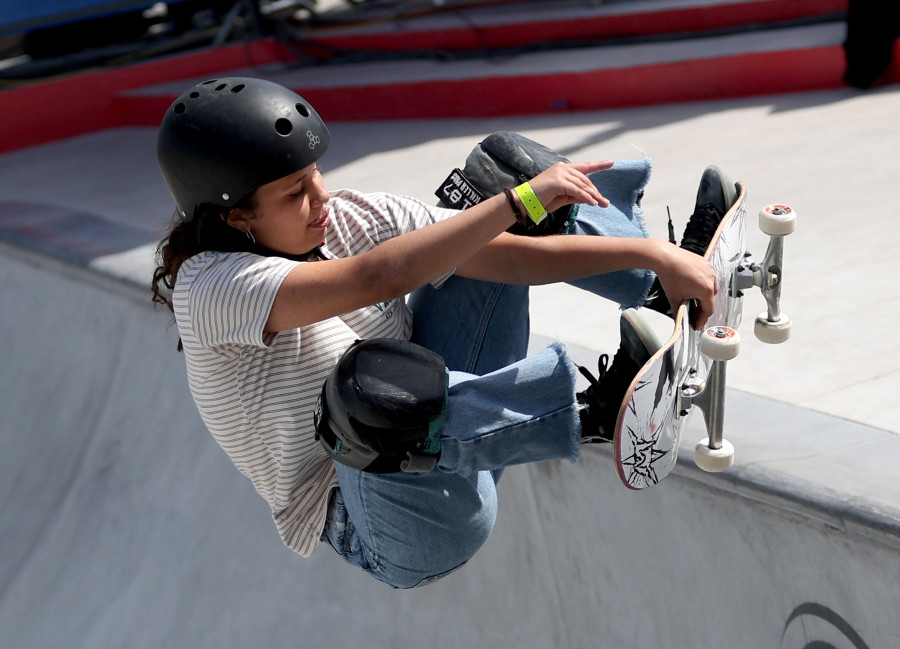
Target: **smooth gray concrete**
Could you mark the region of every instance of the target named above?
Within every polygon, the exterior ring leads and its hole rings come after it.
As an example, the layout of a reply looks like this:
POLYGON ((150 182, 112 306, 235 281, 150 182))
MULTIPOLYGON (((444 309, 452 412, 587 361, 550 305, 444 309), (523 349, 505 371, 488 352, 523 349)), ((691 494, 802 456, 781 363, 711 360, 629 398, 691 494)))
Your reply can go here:
MULTIPOLYGON (((139 291, 106 276, 2 245, 0 267, 6 307, 0 313, 0 324, 7 337, 2 374, 3 428, 0 443, 0 629, 8 647, 254 647, 258 646, 555 648, 692 646, 888 648, 896 638, 900 539, 897 508, 795 473, 789 463, 799 455, 814 465, 817 454, 796 439, 788 451, 757 438, 755 430, 776 420, 808 442, 816 437, 872 449, 883 459, 898 452, 896 435, 735 391, 729 396, 741 461, 730 472, 712 477, 693 467, 686 452, 674 474, 657 489, 635 494, 620 487, 607 449, 589 448, 577 464, 551 463, 509 469, 500 485, 500 513, 495 533, 469 566, 433 586, 415 591, 392 591, 344 564, 327 547, 305 561, 282 546, 264 504, 206 433, 187 394, 183 367, 166 313, 153 311, 139 291), (790 465, 750 461, 756 450, 790 465)), ((579 363, 595 357, 594 351, 572 348, 579 363)))

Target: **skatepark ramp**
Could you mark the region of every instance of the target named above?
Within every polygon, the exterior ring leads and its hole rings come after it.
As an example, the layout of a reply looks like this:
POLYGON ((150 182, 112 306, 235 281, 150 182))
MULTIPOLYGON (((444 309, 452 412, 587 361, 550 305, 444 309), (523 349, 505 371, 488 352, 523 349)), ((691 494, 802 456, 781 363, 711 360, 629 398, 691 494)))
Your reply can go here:
POLYGON ((145 284, 151 251, 147 246, 125 254, 137 269, 129 281, 100 268, 103 263, 74 264, 3 242, 0 246, 0 275, 5 290, 0 322, 4 336, 0 381, 0 637, 8 648, 313 647, 569 648, 600 647, 833 647, 851 649, 897 647, 900 531, 896 509, 838 490, 848 476, 834 471, 834 491, 801 476, 809 457, 847 449, 843 472, 853 472, 853 455, 896 449, 897 436, 747 394, 728 395, 739 463, 725 475, 702 474, 686 458, 662 486, 638 494, 620 487, 608 451, 590 448, 577 465, 553 463, 509 469, 500 485, 500 515, 494 535, 472 563, 439 583, 414 591, 394 591, 350 568, 324 547, 307 561, 283 547, 264 504, 205 431, 190 399, 169 314, 152 309, 145 284), (796 448, 780 446, 776 463, 764 427, 771 419, 789 423, 796 448), (819 439, 815 453, 801 452, 801 442, 819 439))
MULTIPOLYGON (((841 89, 843 25, 833 22, 779 28, 775 34, 718 33, 700 41, 679 38, 568 52, 530 52, 514 60, 390 61, 380 67, 348 63, 334 79, 332 67, 283 65, 285 51, 271 38, 7 88, 0 99, 0 287, 0 649, 314 648, 667 649, 891 649, 900 645, 900 489, 895 478, 900 462, 896 323, 900 302, 880 279, 900 273, 896 255, 875 255, 874 241, 893 241, 900 233, 891 206, 895 184, 899 94, 890 85, 863 97, 841 89), (577 159, 584 155, 627 157, 647 150, 659 172, 643 204, 648 214, 688 216, 699 171, 712 160, 741 171, 757 207, 772 200, 790 200, 809 221, 790 242, 791 312, 802 331, 777 362, 752 348, 728 376, 745 382, 728 392, 726 437, 736 446, 736 466, 723 474, 703 474, 692 463, 693 443, 705 435, 698 417, 689 425, 676 472, 657 488, 635 493, 620 486, 608 449, 589 447, 576 465, 558 462, 509 469, 501 480, 498 524, 484 548, 465 568, 424 589, 396 592, 347 566, 326 547, 306 561, 283 547, 265 504, 207 433, 191 401, 170 315, 150 305, 151 230, 172 208, 153 155, 161 109, 192 80, 241 71, 282 81, 309 94, 342 145, 329 153, 329 186, 393 191, 426 197, 482 136, 500 128, 518 130, 577 159), (423 121, 371 123, 374 109, 423 121), (581 115, 581 111, 662 103, 658 108, 581 115), (864 335, 852 310, 834 304, 866 304, 864 335), (815 89, 834 91, 748 99, 758 95, 815 89)), ((656 24, 704 24, 697 15, 732 21, 738 13, 816 10, 837 3, 739 0, 674 2, 579 3, 578 11, 600 11, 592 26, 622 25, 638 9, 671 8, 656 24)), ((616 332, 615 319, 576 318, 569 299, 533 290, 533 326, 550 336, 564 317, 591 350, 569 345, 577 362, 596 367, 599 331, 616 332)), ((527 13, 534 29, 496 28, 490 35, 546 33, 548 22, 521 3, 489 3, 527 13)), ((420 30, 414 38, 462 43, 458 30, 420 30)), ((467 30, 481 47, 486 30, 467 30)), ((897 55, 888 80, 898 81, 897 55)), ((535 334, 534 350, 549 341, 535 334)), ((545 7, 560 20, 560 5, 545 7)))

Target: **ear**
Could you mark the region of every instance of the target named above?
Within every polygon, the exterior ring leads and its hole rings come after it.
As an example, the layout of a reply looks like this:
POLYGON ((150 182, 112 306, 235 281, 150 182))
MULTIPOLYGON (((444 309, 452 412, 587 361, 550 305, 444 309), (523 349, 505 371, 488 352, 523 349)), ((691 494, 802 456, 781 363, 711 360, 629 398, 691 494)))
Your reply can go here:
POLYGON ((229 211, 227 215, 223 215, 223 219, 227 225, 236 229, 242 233, 245 233, 250 227, 250 223, 252 216, 248 209, 240 208, 234 208, 229 211))

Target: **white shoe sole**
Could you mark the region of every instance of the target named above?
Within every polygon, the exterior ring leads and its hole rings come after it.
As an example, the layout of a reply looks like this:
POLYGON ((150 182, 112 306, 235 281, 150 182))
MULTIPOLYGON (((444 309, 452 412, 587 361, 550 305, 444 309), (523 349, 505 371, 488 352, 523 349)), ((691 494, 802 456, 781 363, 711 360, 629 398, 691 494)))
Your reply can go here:
POLYGON ((650 323, 643 317, 638 309, 632 308, 623 311, 621 317, 627 320, 636 333, 649 354, 653 356, 664 344, 650 323))

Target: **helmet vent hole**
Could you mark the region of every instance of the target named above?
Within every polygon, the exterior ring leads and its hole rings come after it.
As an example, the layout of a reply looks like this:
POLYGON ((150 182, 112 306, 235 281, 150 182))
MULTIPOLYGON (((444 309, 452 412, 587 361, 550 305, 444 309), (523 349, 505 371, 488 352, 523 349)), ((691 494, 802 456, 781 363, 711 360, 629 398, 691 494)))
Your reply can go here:
POLYGON ((227 86, 227 84, 223 84, 225 83, 218 85, 215 89, 217 92, 222 90, 226 88, 227 86))
POLYGON ((299 114, 304 117, 310 117, 310 112, 307 106, 301 103, 298 103, 294 106, 299 114))
POLYGON ((275 128, 276 132, 283 136, 286 136, 290 134, 293 128, 291 121, 285 118, 279 118, 275 123, 275 128))
POLYGON ((215 83, 219 80, 216 79, 212 79, 202 83, 201 85, 207 85, 215 83))
POLYGON ((231 92, 235 94, 240 92, 244 89, 245 85, 246 84, 238 84, 231 89, 231 92))
POLYGON ((173 111, 174 113, 179 115, 185 112, 186 108, 186 107, 183 103, 179 103, 174 106, 173 111))
POLYGON ((199 93, 200 92, 194 91, 189 94, 189 98, 194 99, 198 98, 200 96, 199 93))

